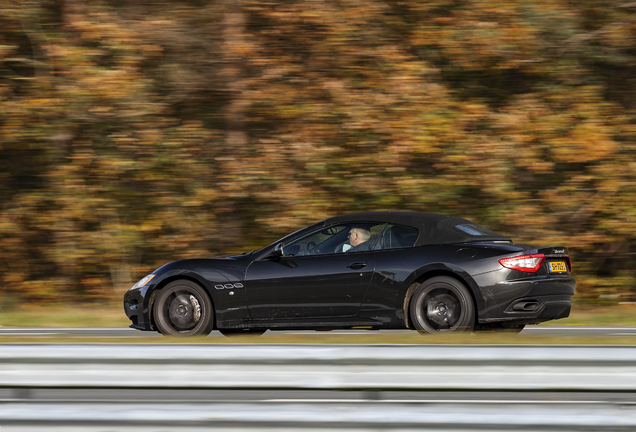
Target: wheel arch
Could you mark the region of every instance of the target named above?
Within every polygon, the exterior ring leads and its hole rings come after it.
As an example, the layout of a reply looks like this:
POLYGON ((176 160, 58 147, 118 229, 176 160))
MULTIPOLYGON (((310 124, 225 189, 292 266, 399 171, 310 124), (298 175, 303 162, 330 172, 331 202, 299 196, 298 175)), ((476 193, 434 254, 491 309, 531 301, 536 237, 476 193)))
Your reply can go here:
POLYGON ((413 295, 417 288, 425 281, 434 277, 441 276, 445 276, 453 278, 460 282, 467 287, 476 310, 475 317, 475 323, 478 323, 478 316, 483 300, 478 289, 478 286, 471 276, 463 270, 443 264, 421 269, 414 273, 410 279, 411 281, 403 297, 403 303, 404 323, 406 328, 411 329, 413 328, 410 315, 410 303, 413 295))

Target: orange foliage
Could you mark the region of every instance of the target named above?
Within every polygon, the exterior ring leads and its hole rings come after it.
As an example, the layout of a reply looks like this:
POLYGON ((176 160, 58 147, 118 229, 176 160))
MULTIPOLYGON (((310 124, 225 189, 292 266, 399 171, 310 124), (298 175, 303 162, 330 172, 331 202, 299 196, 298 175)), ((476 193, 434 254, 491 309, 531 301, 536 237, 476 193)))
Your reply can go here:
POLYGON ((629 299, 636 288, 631 272, 636 198, 633 77, 636 18, 633 6, 609 8, 603 2, 446 0, 420 1, 296 0, 267 4, 253 0, 174 1, 160 3, 99 1, 84 2, 45 0, 41 2, 13 2, 0 12, 0 235, 0 294, 40 301, 117 297, 150 269, 169 260, 255 249, 290 231, 330 215, 354 211, 401 209, 449 213, 471 218, 519 240, 571 246, 578 279, 603 283, 582 282, 580 298, 593 299, 609 290, 629 299))

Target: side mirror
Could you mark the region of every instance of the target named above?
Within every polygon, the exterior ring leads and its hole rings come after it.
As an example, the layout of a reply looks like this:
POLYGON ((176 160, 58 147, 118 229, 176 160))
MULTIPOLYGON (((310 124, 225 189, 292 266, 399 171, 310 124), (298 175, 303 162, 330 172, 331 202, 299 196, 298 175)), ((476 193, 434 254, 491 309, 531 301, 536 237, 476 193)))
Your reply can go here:
POLYGON ((270 257, 274 258, 278 258, 282 256, 283 256, 284 252, 283 247, 283 243, 278 243, 273 250, 270 255, 270 257))

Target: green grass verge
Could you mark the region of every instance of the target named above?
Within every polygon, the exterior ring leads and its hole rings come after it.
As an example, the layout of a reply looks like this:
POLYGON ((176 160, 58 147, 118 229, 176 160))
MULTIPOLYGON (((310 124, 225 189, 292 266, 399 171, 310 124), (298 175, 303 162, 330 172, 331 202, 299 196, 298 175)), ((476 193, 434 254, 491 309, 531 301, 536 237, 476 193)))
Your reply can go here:
POLYGON ((636 305, 632 304, 621 304, 610 306, 602 306, 580 305, 575 304, 569 317, 568 318, 546 322, 540 325, 547 326, 632 326, 636 326, 636 305))
POLYGON ((164 337, 160 336, 150 337, 141 332, 136 337, 126 337, 40 336, 0 336, 0 344, 7 344, 24 343, 28 344, 41 343, 68 343, 79 344, 85 343, 158 344, 193 344, 218 345, 222 344, 297 345, 340 345, 353 345, 357 344, 370 345, 529 345, 636 345, 636 338, 620 336, 612 337, 582 336, 541 336, 525 334, 513 335, 497 333, 477 334, 421 335, 414 331, 406 331, 401 334, 381 334, 377 332, 371 332, 364 334, 349 335, 345 334, 330 334, 321 332, 302 334, 278 334, 274 332, 269 332, 262 336, 220 337, 204 337, 182 338, 164 337))
POLYGON ((126 327, 130 325, 130 322, 123 311, 123 307, 118 308, 113 305, 106 305, 102 307, 96 306, 83 306, 80 305, 72 307, 56 307, 28 306, 23 308, 0 311, 0 326, 7 327, 126 327))

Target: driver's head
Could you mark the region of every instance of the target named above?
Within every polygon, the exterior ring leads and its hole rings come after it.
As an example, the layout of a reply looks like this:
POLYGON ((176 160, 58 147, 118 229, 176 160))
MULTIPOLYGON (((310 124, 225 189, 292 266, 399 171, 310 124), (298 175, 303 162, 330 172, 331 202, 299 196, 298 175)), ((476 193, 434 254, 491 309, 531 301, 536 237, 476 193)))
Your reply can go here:
POLYGON ((363 228, 357 227, 353 227, 349 232, 348 239, 349 237, 349 244, 354 247, 369 240, 370 236, 370 231, 363 228))

